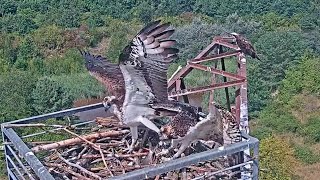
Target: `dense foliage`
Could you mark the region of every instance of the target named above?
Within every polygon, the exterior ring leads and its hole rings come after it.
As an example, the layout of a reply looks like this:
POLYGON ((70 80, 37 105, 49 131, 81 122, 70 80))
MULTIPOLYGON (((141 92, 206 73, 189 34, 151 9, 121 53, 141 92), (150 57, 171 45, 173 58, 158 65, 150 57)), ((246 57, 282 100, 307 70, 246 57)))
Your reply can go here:
MULTIPOLYGON (((319 74, 320 34, 319 30, 320 22, 320 3, 316 0, 297 0, 267 1, 252 0, 239 2, 235 0, 218 1, 206 0, 115 0, 111 1, 99 0, 36 0, 32 1, 12 0, 0 0, 0 121, 3 122, 70 107, 73 100, 102 96, 105 92, 104 88, 86 72, 83 62, 76 48, 86 49, 94 53, 108 56, 110 60, 115 61, 124 46, 143 24, 155 19, 161 19, 166 22, 170 21, 177 30, 174 37, 180 43, 176 46, 180 49, 179 59, 170 67, 170 74, 174 72, 178 65, 185 64, 186 60, 192 58, 208 44, 213 36, 234 32, 243 34, 251 40, 262 60, 258 61, 248 57, 249 107, 250 115, 259 119, 255 121, 256 128, 254 134, 262 139, 272 134, 280 134, 291 133, 303 137, 308 145, 291 143, 295 156, 307 163, 317 162, 318 154, 311 149, 304 148, 309 145, 320 142, 319 106, 320 84, 319 74)), ((186 79, 187 85, 203 85, 208 83, 210 77, 202 72, 193 71, 186 79)), ((289 177, 290 172, 279 165, 276 170, 272 169, 278 176, 289 177)), ((272 143, 281 144, 281 139, 265 139, 264 144, 272 143)), ((269 151, 266 147, 260 150, 264 155, 269 151)), ((221 93, 217 91, 218 100, 221 93)), ((286 148, 280 147, 282 153, 286 148)), ((233 64, 227 64, 228 68, 233 64)), ((234 91, 230 90, 232 96, 234 91)))
POLYGON ((261 141, 260 150, 260 169, 262 170, 260 173, 259 179, 266 179, 266 180, 270 179, 289 180, 294 171, 294 167, 298 164, 297 163, 294 157, 294 152, 293 150, 287 142, 285 142, 279 138, 270 136, 272 137, 270 137, 266 138, 261 141))
POLYGON ((41 114, 58 111, 72 106, 72 99, 70 95, 66 90, 66 89, 61 86, 55 81, 47 77, 43 77, 45 78, 40 78, 37 83, 36 86, 32 92, 33 107, 35 110, 37 114, 41 114))

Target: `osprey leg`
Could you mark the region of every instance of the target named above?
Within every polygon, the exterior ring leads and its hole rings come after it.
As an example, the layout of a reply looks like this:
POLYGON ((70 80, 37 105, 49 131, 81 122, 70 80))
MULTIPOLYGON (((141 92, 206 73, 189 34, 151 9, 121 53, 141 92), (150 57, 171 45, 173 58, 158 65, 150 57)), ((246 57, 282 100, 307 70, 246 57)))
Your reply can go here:
POLYGON ((181 144, 180 149, 179 147, 177 154, 176 152, 172 158, 173 159, 175 159, 179 157, 185 150, 189 145, 190 143, 190 141, 185 139, 181 144))
POLYGON ((130 127, 131 134, 132 138, 132 140, 131 144, 127 150, 128 150, 127 154, 128 153, 132 152, 138 139, 138 127, 136 126, 132 126, 134 127, 130 127))

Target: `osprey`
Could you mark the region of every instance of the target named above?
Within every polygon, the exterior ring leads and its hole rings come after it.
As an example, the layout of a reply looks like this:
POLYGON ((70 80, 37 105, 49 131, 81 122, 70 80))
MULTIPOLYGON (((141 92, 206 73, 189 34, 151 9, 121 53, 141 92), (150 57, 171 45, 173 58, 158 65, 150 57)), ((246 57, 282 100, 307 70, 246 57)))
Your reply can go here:
POLYGON ((169 123, 163 127, 165 136, 176 138, 172 140, 171 147, 164 153, 168 153, 170 149, 174 149, 180 144, 178 151, 173 155, 172 159, 178 158, 185 150, 190 144, 199 141, 209 141, 214 142, 219 144, 223 144, 223 134, 222 115, 219 110, 217 106, 214 106, 214 108, 210 108, 209 114, 205 118, 200 121, 196 121, 192 116, 184 116, 184 119, 175 118, 169 123))
MULTIPOLYGON (((163 153, 168 153, 170 149, 174 149, 180 144, 178 151, 174 154, 173 159, 179 157, 191 143, 198 141, 207 142, 213 142, 217 143, 221 145, 227 145, 242 141, 241 140, 241 133, 239 129, 238 125, 236 121, 236 117, 229 111, 225 108, 218 104, 212 101, 213 107, 214 108, 210 108, 209 114, 203 119, 201 121, 197 121, 196 119, 191 116, 184 115, 183 119, 180 119, 178 115, 173 118, 169 123, 162 128, 163 132, 167 137, 174 138, 172 140, 171 147, 163 153)), ((186 111, 182 113, 187 113, 186 111)))
POLYGON ((257 55, 255 50, 250 41, 247 40, 247 39, 240 35, 236 33, 229 33, 235 37, 237 44, 243 53, 249 55, 253 58, 255 58, 259 60, 261 59, 257 56, 257 55))
POLYGON ((94 56, 88 53, 80 51, 86 62, 86 67, 90 73, 106 86, 109 90, 112 96, 106 97, 104 101, 104 106, 108 109, 112 109, 113 112, 122 122, 130 127, 132 138, 132 143, 129 149, 132 149, 138 137, 137 127, 141 124, 160 134, 160 129, 150 120, 157 118, 161 115, 168 115, 175 116, 182 112, 191 111, 197 119, 197 108, 190 108, 190 105, 180 103, 180 102, 168 100, 167 87, 167 69, 172 59, 176 57, 178 50, 170 47, 177 43, 173 40, 166 40, 173 34, 174 30, 165 30, 171 25, 167 23, 159 25, 160 21, 156 21, 148 25, 141 30, 124 49, 120 55, 118 64, 114 64, 109 62, 104 58, 100 56, 94 56))

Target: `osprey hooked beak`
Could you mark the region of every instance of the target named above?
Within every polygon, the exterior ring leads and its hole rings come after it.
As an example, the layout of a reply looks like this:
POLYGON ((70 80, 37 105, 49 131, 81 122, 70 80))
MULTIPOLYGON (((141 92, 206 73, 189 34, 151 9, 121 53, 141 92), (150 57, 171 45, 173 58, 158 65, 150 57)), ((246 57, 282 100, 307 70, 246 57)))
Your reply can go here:
POLYGON ((116 100, 116 97, 114 96, 108 96, 103 99, 103 104, 106 112, 107 111, 108 111, 114 102, 112 101, 116 100))

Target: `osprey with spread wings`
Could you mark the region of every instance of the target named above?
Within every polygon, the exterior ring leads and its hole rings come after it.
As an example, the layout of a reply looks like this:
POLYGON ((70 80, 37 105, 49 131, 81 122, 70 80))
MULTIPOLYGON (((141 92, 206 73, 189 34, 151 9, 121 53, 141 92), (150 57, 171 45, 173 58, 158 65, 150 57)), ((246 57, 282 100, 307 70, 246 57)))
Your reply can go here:
POLYGON ((167 70, 170 63, 179 51, 172 47, 177 41, 167 39, 173 34, 174 30, 166 30, 171 25, 167 23, 160 25, 160 21, 155 21, 142 29, 124 49, 119 58, 118 64, 111 63, 101 56, 94 56, 85 52, 81 52, 86 61, 85 65, 91 74, 104 84, 111 94, 111 96, 105 98, 104 102, 104 106, 111 111, 125 124, 130 127, 132 138, 131 151, 134 146, 138 138, 138 131, 137 127, 141 124, 160 134, 160 130, 151 120, 159 117, 162 115, 168 115, 183 119, 187 118, 196 121, 198 120, 198 109, 189 105, 168 99, 167 86, 167 70))

